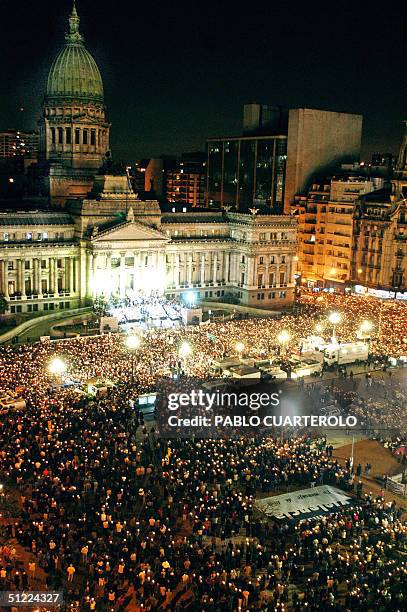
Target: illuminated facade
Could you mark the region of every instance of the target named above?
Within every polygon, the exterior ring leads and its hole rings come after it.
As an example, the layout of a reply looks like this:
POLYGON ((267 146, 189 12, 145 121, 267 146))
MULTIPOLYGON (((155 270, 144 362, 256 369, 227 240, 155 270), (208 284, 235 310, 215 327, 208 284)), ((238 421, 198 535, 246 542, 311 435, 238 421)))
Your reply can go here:
POLYGON ((167 171, 166 182, 166 200, 169 202, 184 202, 194 207, 205 207, 205 192, 206 178, 204 174, 190 171, 171 170, 167 171))
POLYGON ((333 179, 325 184, 314 184, 306 197, 298 198, 292 210, 297 215, 298 223, 298 269, 301 274, 302 282, 310 286, 331 287, 344 287, 352 278, 352 270, 354 219, 355 208, 357 199, 364 194, 371 192, 381 187, 383 182, 381 179, 369 179, 361 177, 351 177, 344 179, 333 179))
POLYGON ((395 200, 389 193, 382 190, 363 197, 358 203, 355 214, 352 271, 352 278, 356 284, 368 289, 376 289, 392 293, 403 292, 407 290, 407 208, 404 200, 395 200))
POLYGON ((85 47, 83 39, 79 31, 79 18, 74 4, 69 20, 69 27, 64 46, 52 63, 48 76, 41 120, 39 124, 40 132, 40 156, 45 172, 45 186, 52 203, 62 206, 69 197, 84 197, 92 188, 94 174, 102 167, 109 152, 109 134, 110 126, 107 122, 104 103, 103 85, 99 69, 94 59, 85 47))
POLYGON ((193 292, 197 299, 221 300, 232 296, 240 303, 256 306, 279 309, 291 305, 294 297, 294 275, 296 271, 296 223, 288 216, 263 215, 254 209, 248 213, 200 210, 183 213, 161 212, 157 201, 140 201, 133 192, 129 192, 126 177, 97 176, 92 197, 68 201, 65 212, 23 213, 0 213, 0 290, 6 299, 9 312, 53 311, 88 304, 98 295, 130 296, 136 291, 159 291, 174 299, 193 292))

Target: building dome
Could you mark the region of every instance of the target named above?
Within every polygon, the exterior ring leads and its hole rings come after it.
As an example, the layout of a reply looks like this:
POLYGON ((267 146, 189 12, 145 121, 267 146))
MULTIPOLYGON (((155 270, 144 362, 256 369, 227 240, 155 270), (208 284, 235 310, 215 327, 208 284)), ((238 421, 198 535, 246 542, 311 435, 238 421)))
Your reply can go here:
POLYGON ((69 18, 69 31, 65 37, 66 42, 64 47, 53 61, 48 76, 45 97, 46 101, 57 100, 71 100, 103 103, 103 85, 100 72, 94 59, 84 45, 83 39, 79 31, 79 18, 74 4, 72 12, 69 18))

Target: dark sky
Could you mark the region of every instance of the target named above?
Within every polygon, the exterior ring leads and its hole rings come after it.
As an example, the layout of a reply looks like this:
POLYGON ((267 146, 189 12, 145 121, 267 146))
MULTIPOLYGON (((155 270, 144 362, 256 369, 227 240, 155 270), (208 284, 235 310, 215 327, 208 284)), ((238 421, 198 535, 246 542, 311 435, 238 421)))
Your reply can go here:
MULTIPOLYGON (((113 125, 111 142, 114 158, 118 160, 204 149, 206 137, 239 133, 243 103, 250 101, 295 106, 306 106, 364 114, 364 157, 375 150, 396 152, 401 136, 401 121, 407 117, 407 59, 406 10, 391 0, 366 2, 326 0, 324 6, 311 0, 254 2, 199 1, 77 0, 82 33, 102 72, 109 118, 113 125)), ((38 118, 47 69, 62 44, 72 0, 0 0, 1 81, 0 86, 0 130, 8 127, 33 128, 38 118)))

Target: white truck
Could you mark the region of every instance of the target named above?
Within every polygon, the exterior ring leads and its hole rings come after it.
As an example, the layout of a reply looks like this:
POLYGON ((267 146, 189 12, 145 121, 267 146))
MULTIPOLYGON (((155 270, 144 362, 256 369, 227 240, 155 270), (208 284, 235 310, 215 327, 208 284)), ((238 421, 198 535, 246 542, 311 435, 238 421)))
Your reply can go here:
POLYGON ((344 365, 358 362, 367 361, 369 354, 369 345, 364 342, 352 342, 354 343, 332 344, 328 345, 324 350, 324 360, 326 364, 330 366, 334 364, 340 365, 344 365))
POLYGON ((322 371, 322 362, 317 360, 309 359, 304 359, 297 364, 291 371, 291 378, 296 379, 321 373, 322 371))

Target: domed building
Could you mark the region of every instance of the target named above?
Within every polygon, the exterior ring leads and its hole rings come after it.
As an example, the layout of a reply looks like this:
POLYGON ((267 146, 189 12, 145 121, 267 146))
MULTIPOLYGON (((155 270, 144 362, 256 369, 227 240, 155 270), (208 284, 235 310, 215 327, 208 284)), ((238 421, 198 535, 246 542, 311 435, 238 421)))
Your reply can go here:
POLYGON ((49 168, 47 174, 47 190, 53 203, 63 205, 68 197, 84 197, 92 188, 94 176, 103 165, 109 150, 109 135, 110 125, 106 120, 102 78, 96 62, 85 46, 83 38, 79 30, 80 20, 74 3, 69 20, 69 28, 65 38, 65 44, 52 63, 48 76, 43 104, 43 110, 40 122, 40 151, 41 159, 46 162, 49 168))

